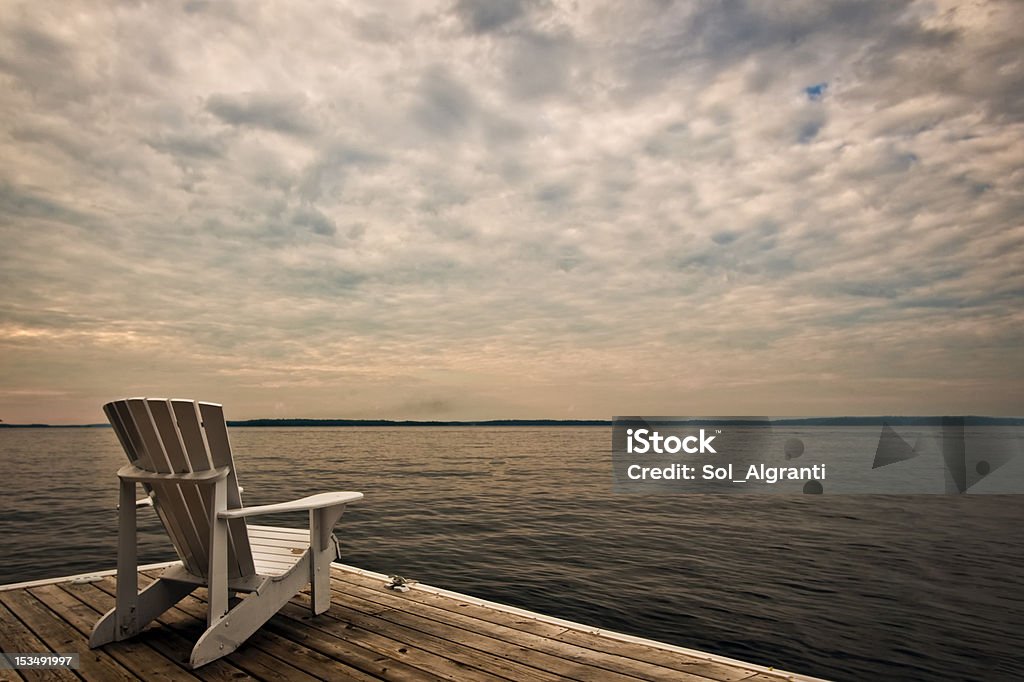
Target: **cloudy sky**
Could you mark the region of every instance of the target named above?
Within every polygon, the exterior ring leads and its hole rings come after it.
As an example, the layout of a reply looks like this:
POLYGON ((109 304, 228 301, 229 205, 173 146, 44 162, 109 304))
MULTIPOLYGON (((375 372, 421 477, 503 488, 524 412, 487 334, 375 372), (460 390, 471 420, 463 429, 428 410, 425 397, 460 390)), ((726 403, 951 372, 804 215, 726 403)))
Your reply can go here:
POLYGON ((559 0, 414 0, 381 2, 0 3, 0 420, 98 423, 103 401, 130 395, 201 398, 225 403, 229 417, 604 418, 627 414, 1020 414, 1024 383, 1024 6, 1016 2, 563 2, 559 0))

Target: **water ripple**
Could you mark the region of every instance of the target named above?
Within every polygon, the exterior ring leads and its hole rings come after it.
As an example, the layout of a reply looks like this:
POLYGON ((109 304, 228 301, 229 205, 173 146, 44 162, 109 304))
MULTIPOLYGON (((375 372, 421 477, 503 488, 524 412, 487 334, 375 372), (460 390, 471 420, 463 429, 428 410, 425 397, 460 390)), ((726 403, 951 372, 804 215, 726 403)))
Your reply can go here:
MULTIPOLYGON (((346 562, 566 618, 760 663, 841 680, 1017 680, 1024 643, 1024 538, 1019 530, 1024 508, 1021 497, 890 497, 628 496, 611 494, 610 435, 606 429, 365 428, 361 429, 235 429, 232 433, 246 504, 270 503, 329 489, 361 489, 367 498, 347 512, 339 528, 346 562)), ((114 473, 124 458, 111 431, 98 429, 1 430, 0 583, 110 568, 115 565, 117 484, 114 473), (40 488, 38 470, 60 472, 40 488)), ((173 558, 166 539, 152 514, 140 514, 140 555, 143 562, 173 558)), ((285 515, 276 522, 304 523, 285 515)))

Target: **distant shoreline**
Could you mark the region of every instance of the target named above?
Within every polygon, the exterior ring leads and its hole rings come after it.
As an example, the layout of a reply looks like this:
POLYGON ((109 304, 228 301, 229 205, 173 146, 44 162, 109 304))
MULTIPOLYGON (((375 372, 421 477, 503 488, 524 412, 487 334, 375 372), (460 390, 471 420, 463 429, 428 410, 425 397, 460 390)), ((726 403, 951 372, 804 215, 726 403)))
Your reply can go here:
MULTIPOLYGON (((846 417, 823 417, 762 419, 750 417, 726 418, 693 418, 686 420, 677 420, 666 417, 648 419, 650 424, 709 424, 744 426, 770 425, 779 426, 879 426, 886 424, 893 426, 941 426, 947 420, 963 420, 963 425, 978 426, 1024 426, 1024 417, 952 416, 850 416, 846 417)), ((504 419, 469 421, 434 421, 367 419, 259 419, 228 421, 228 426, 241 428, 256 427, 612 427, 613 420, 504 419)), ((110 428, 108 423, 66 425, 37 424, 10 424, 0 422, 0 428, 110 428)))

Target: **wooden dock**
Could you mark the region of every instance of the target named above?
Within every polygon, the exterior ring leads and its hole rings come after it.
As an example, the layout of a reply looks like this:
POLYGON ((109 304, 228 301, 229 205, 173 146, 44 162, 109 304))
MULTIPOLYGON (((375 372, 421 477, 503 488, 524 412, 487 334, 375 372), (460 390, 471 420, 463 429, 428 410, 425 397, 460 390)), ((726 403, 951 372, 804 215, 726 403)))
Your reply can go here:
MULTIPOLYGON (((309 595, 300 593, 235 653, 194 671, 186 665, 191 647, 204 629, 206 589, 198 589, 135 638, 89 651, 87 638, 99 615, 114 605, 115 577, 110 573, 0 587, 0 650, 10 653, 80 653, 79 670, 0 670, 0 680, 298 680, 422 680, 547 682, 557 680, 596 681, 670 680, 674 682, 759 682, 810 681, 814 679, 635 637, 608 632, 422 585, 400 594, 385 587, 386 577, 335 563, 332 567, 332 604, 328 613, 312 618, 307 607, 309 595)), ((160 566, 143 567, 140 588, 160 573, 160 566)))

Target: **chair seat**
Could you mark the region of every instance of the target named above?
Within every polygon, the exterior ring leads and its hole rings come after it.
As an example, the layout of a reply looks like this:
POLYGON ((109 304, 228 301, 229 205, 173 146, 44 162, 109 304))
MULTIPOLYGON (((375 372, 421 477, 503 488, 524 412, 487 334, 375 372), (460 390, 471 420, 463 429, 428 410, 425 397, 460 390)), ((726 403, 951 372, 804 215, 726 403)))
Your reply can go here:
POLYGON ((265 576, 277 576, 282 575, 292 568, 301 558, 310 545, 308 529, 297 529, 255 525, 247 525, 248 533, 256 573, 265 576))

